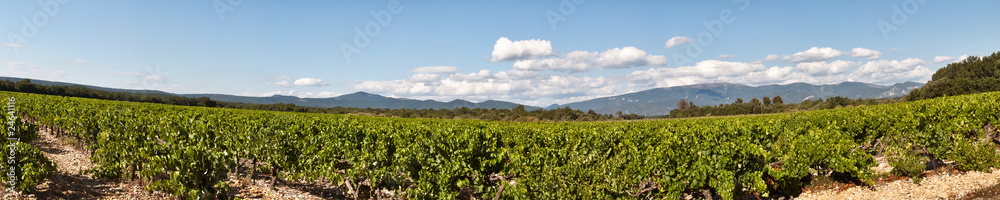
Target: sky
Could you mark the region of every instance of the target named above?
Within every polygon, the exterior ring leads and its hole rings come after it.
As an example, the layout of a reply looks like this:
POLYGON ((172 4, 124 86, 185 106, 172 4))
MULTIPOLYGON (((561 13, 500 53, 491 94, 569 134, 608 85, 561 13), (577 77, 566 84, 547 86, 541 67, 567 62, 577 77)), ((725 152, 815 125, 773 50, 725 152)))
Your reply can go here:
POLYGON ((756 0, 690 1, 525 0, 521 1, 427 1, 415 0, 327 1, 195 0, 171 1, 84 1, 62 0, 15 1, 0 1, 0 65, 0 76, 67 82, 115 88, 159 90, 184 94, 212 93, 251 96, 286 95, 313 98, 333 97, 360 91, 398 98, 471 101, 500 100, 535 106, 566 103, 663 87, 722 82, 755 85, 804 83, 831 84, 849 81, 886 85, 908 81, 927 82, 935 70, 970 56, 984 56, 1000 50, 1000 40, 995 36, 1000 30, 1000 1, 950 1, 928 0, 760 1, 756 0))

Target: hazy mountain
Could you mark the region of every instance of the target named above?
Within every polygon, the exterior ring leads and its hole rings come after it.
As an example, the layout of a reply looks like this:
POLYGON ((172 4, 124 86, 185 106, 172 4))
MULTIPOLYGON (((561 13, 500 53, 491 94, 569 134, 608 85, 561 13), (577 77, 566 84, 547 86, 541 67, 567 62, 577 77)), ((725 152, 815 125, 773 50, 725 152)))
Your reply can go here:
MULTIPOLYGON (((291 96, 276 95, 268 97, 253 97, 219 94, 176 94, 153 90, 140 90, 118 89, 93 86, 69 83, 39 80, 31 80, 32 83, 42 85, 71 86, 76 86, 114 92, 137 93, 161 96, 171 95, 196 98, 199 97, 207 97, 213 100, 220 101, 242 103, 264 104, 287 103, 293 103, 297 105, 315 107, 337 107, 378 108, 401 109, 401 108, 414 109, 451 109, 465 107, 471 108, 502 109, 510 109, 515 107, 519 104, 509 102, 490 100, 477 103, 459 99, 447 102, 443 102, 431 100, 417 100, 398 98, 392 98, 379 95, 362 92, 358 92, 330 98, 302 98, 291 96)), ((20 81, 23 78, 18 78, 0 77, 0 80, 20 81)), ((525 106, 527 111, 542 109, 537 107, 525 106)))
MULTIPOLYGON (((633 113, 650 116, 668 114, 680 99, 685 99, 701 106, 733 103, 739 97, 748 102, 753 98, 772 97, 780 95, 785 103, 798 103, 808 99, 817 99, 838 96, 853 98, 887 98, 903 96, 915 88, 924 86, 920 83, 908 82, 887 86, 855 82, 844 82, 844 83, 824 85, 814 85, 803 83, 796 83, 784 85, 773 85, 753 86, 725 83, 703 84, 652 89, 638 92, 589 100, 561 105, 555 104, 549 106, 544 109, 553 109, 565 107, 583 111, 592 110, 602 114, 613 114, 620 110, 625 114, 633 113)), ((360 92, 329 98, 302 98, 291 96, 276 95, 268 97, 252 97, 218 94, 175 94, 153 90, 133 90, 108 88, 68 83, 37 80, 32 80, 32 83, 43 85, 62 85, 86 87, 105 91, 139 93, 158 96, 163 95, 174 95, 188 97, 206 97, 218 101, 260 104, 291 103, 302 106, 321 107, 341 107, 406 109, 451 109, 464 107, 473 108, 485 108, 510 109, 520 104, 491 100, 475 103, 459 99, 447 102, 428 100, 417 100, 401 98, 392 98, 370 93, 360 92)), ((21 81, 21 78, 0 77, 1 80, 21 81)), ((525 106, 526 110, 543 109, 538 107, 525 106)))
POLYGON ((796 83, 784 85, 775 85, 753 86, 725 83, 703 84, 652 89, 638 92, 560 105, 558 107, 568 107, 578 110, 592 110, 604 114, 612 114, 621 110, 624 114, 635 113, 641 115, 664 115, 676 107, 676 103, 682 98, 701 106, 734 103, 738 97, 748 102, 753 98, 772 97, 780 95, 785 103, 798 103, 808 99, 817 99, 838 96, 853 98, 887 98, 903 96, 913 89, 924 85, 914 82, 908 82, 887 86, 855 82, 845 82, 840 84, 814 85, 803 83, 796 83))

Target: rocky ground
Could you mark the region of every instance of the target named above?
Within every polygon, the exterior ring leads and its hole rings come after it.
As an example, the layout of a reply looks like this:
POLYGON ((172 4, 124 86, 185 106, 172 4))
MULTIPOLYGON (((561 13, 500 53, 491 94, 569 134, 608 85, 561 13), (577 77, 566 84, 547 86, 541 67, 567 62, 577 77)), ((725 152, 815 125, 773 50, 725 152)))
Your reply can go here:
MULTIPOLYGON (((873 187, 838 187, 807 191, 801 194, 797 199, 829 199, 833 200, 850 199, 1000 199, 1000 169, 992 169, 990 173, 978 172, 959 172, 950 167, 951 162, 944 162, 944 167, 926 172, 919 183, 914 183, 910 178, 891 178, 887 180, 878 181, 873 187)), ((880 165, 872 169, 877 173, 888 173, 893 168, 886 163, 885 157, 876 157, 880 165)))

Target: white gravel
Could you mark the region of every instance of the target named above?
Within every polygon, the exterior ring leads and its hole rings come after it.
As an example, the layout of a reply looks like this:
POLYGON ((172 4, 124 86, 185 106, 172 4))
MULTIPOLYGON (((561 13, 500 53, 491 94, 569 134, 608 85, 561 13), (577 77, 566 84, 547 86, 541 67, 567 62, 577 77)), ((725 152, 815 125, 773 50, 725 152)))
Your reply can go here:
POLYGON ((947 199, 952 198, 961 199, 974 190, 991 186, 1000 183, 1000 169, 992 169, 991 173, 976 172, 958 173, 943 172, 932 176, 923 178, 920 184, 914 184, 910 179, 900 180, 875 186, 874 191, 867 187, 854 187, 841 191, 833 190, 811 191, 800 195, 797 199, 824 199, 839 200, 843 199, 847 200, 868 199, 947 199))

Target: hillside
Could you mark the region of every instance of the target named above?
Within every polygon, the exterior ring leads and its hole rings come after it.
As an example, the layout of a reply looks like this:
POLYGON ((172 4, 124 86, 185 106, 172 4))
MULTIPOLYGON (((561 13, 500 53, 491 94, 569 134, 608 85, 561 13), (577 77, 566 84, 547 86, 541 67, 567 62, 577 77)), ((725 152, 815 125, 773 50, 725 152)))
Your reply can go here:
POLYGON ((926 99, 944 96, 951 96, 969 94, 983 92, 1000 91, 1000 51, 988 56, 981 57, 977 56, 971 56, 963 60, 950 64, 936 71, 929 82, 923 88, 913 91, 913 93, 907 96, 907 100, 913 100, 926 99))

